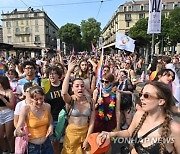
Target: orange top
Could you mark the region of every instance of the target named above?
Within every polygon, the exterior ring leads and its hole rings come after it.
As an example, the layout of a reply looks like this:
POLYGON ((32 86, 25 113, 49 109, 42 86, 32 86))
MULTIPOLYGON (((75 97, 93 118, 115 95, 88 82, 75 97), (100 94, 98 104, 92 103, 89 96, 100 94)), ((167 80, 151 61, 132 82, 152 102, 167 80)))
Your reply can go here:
POLYGON ((150 76, 149 79, 149 81, 153 81, 155 78, 157 74, 157 71, 153 71, 150 76))
POLYGON ((47 109, 44 113, 44 114, 41 119, 40 119, 33 114, 32 111, 29 112, 26 120, 28 130, 29 134, 32 134, 29 137, 30 140, 37 138, 45 137, 46 135, 49 123, 49 120, 48 111, 47 109))

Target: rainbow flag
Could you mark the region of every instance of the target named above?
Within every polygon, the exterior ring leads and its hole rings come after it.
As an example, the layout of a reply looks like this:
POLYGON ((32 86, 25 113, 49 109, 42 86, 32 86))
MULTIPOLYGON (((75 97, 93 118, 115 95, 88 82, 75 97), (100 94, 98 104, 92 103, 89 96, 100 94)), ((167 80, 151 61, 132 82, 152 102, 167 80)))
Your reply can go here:
POLYGON ((95 55, 97 58, 97 50, 93 44, 92 40, 91 42, 91 45, 92 51, 95 55))
POLYGON ((96 83, 96 87, 100 87, 101 85, 102 74, 103 68, 103 54, 104 50, 102 49, 100 60, 98 63, 96 75, 97 78, 96 83))
POLYGON ((4 66, 1 62, 0 65, 0 75, 4 75, 4 66))

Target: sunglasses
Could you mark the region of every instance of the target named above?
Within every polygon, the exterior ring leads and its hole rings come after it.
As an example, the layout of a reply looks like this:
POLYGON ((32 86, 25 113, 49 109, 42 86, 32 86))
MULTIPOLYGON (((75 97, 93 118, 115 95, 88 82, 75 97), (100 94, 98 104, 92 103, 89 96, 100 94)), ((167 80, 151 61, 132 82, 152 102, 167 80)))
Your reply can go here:
POLYGON ((142 96, 146 99, 153 98, 157 99, 158 97, 151 95, 147 93, 139 93, 139 97, 143 97, 142 96))
POLYGON ((106 80, 101 80, 101 83, 104 83, 108 84, 110 82, 106 80))

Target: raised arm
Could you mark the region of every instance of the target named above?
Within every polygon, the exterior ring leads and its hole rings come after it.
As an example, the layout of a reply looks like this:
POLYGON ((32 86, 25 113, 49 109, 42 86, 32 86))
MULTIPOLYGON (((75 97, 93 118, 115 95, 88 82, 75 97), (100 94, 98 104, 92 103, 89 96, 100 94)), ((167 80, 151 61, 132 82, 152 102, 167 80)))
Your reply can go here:
POLYGON ((69 104, 71 99, 71 97, 68 92, 69 86, 69 82, 70 76, 76 65, 75 62, 70 62, 68 66, 68 69, 62 85, 62 92, 61 92, 63 99, 65 102, 65 103, 69 104))

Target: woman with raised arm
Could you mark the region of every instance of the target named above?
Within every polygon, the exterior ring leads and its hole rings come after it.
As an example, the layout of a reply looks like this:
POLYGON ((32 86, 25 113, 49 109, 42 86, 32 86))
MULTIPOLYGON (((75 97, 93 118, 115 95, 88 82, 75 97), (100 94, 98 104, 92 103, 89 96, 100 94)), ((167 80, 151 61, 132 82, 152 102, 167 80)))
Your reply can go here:
POLYGON ((113 74, 110 73, 104 74, 101 81, 100 81, 102 85, 102 88, 98 89, 98 88, 94 90, 93 97, 96 103, 95 106, 96 106, 95 123, 94 132, 109 131, 111 131, 116 128, 117 128, 118 131, 120 128, 120 93, 116 91, 116 87, 114 83, 114 81, 115 79, 113 74))
POLYGON ((92 133, 94 125, 94 119, 95 111, 94 104, 93 100, 89 97, 84 95, 85 87, 83 80, 80 78, 75 78, 73 81, 72 86, 72 90, 74 94, 71 97, 68 92, 70 76, 74 69, 76 65, 75 62, 71 62, 68 66, 68 68, 62 87, 62 96, 65 102, 67 107, 70 112, 68 121, 68 125, 65 132, 65 138, 64 140, 62 154, 79 154, 88 153, 88 136, 92 133))
POLYGON ((83 59, 83 60, 80 61, 79 66, 79 70, 78 68, 77 72, 74 73, 74 78, 81 78, 83 80, 85 88, 84 90, 85 90, 84 94, 87 96, 92 96, 93 92, 95 88, 95 84, 96 80, 95 73, 97 65, 90 59, 88 61, 83 59), (88 62, 90 62, 93 66, 93 72, 90 72, 88 66, 88 62))
POLYGON ((146 84, 142 91, 140 99, 142 103, 142 110, 137 111, 130 126, 127 130, 115 132, 102 132, 99 136, 103 142, 104 138, 104 134, 107 133, 111 137, 117 136, 120 137, 124 137, 128 138, 131 137, 134 148, 132 151, 132 154, 138 153, 139 154, 161 154, 180 153, 180 137, 179 139, 180 133, 180 124, 173 120, 170 113, 170 107, 173 101, 173 96, 168 86, 161 82, 154 81, 150 83, 146 84))

